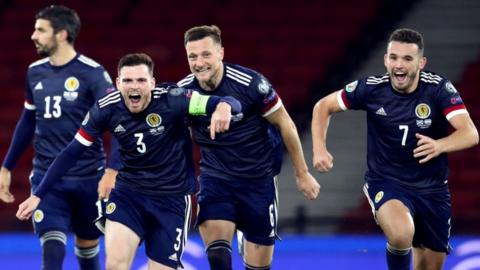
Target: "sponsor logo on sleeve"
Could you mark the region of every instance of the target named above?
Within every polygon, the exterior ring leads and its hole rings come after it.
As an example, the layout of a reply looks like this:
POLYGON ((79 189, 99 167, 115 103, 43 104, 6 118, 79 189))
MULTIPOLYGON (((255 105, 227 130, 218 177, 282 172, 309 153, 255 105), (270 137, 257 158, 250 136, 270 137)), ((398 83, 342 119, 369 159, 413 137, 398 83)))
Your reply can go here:
POLYGON ((89 117, 89 112, 87 112, 87 113, 84 118, 84 119, 81 124, 84 126, 87 124, 90 116, 89 117))
POLYGON ((448 81, 447 83, 446 81, 445 88, 449 93, 453 93, 451 94, 457 93, 457 90, 456 89, 450 81, 448 81))
POLYGON ((107 71, 104 71, 103 74, 104 78, 106 81, 107 82, 111 84, 113 83, 113 82, 110 76, 107 71))
POLYGON ((270 86, 270 85, 267 80, 263 77, 262 77, 260 81, 260 82, 257 87, 260 94, 265 95, 269 92, 270 86))
POLYGON ((451 104, 456 104, 461 103, 463 102, 461 98, 462 97, 452 97, 450 100, 451 104))
POLYGON ((358 84, 358 80, 357 80, 355 81, 354 81, 346 85, 345 90, 347 92, 354 92, 352 91, 356 90, 356 88, 358 84))
POLYGON ((184 93, 185 91, 185 89, 184 88, 176 87, 174 88, 173 88, 169 90, 169 94, 173 96, 178 96, 184 93))

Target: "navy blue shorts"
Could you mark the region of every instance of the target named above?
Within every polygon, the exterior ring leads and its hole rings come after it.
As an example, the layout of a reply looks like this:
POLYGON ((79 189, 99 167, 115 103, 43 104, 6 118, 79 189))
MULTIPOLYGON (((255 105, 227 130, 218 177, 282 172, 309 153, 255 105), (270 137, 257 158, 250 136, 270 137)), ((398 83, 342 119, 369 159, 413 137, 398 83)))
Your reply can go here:
POLYGON ((365 183, 364 191, 372 207, 372 211, 376 211, 386 202, 392 199, 396 199, 402 202, 409 210, 414 221, 415 231, 413 242, 413 247, 425 247, 435 251, 449 253, 451 249, 449 242, 451 225, 451 200, 447 184, 444 189, 432 191, 422 191, 411 189, 383 181, 365 183))
POLYGON ((187 238, 191 214, 191 195, 181 196, 156 195, 156 196, 143 194, 124 187, 117 186, 111 193, 106 206, 106 218, 112 221, 119 222, 133 230, 145 243, 146 254, 152 260, 175 269, 181 265, 180 261, 187 238))
POLYGON ((245 238, 251 242, 262 245, 273 245, 277 236, 278 204, 277 186, 276 177, 271 177, 260 179, 236 179, 236 181, 228 181, 208 176, 200 176, 200 192, 198 196, 199 212, 197 224, 200 224, 207 220, 226 220, 234 222, 238 230, 242 231, 245 238))
MULTIPOLYGON (((32 216, 35 233, 40 236, 49 231, 61 231, 65 233, 71 230, 76 235, 80 238, 90 240, 96 239, 102 234, 94 224, 98 212, 95 204, 98 198, 97 188, 101 175, 100 173, 99 177, 86 180, 64 180, 57 182, 47 194, 43 198, 32 216)), ((38 186, 44 175, 34 174, 30 176, 33 191, 38 186)))

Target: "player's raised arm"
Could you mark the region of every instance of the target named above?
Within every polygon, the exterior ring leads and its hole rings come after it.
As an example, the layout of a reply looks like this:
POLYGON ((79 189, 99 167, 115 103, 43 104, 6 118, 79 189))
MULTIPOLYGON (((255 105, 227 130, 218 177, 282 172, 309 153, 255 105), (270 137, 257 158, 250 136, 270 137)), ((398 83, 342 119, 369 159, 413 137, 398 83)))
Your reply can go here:
POLYGON ((313 164, 316 170, 323 172, 329 171, 333 166, 333 157, 328 151, 326 145, 326 140, 330 117, 334 113, 342 111, 337 98, 341 95, 341 91, 336 91, 318 101, 315 105, 313 111, 311 127, 312 132, 313 152, 313 164))

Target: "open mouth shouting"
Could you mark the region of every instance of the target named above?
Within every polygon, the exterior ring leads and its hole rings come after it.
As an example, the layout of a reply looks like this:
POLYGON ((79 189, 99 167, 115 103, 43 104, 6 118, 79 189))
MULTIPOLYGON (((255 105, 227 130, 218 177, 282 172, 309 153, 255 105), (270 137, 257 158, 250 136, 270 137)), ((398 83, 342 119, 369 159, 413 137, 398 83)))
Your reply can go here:
POLYGON ((395 71, 393 75, 398 82, 405 82, 407 78, 407 74, 408 73, 404 72, 397 71, 396 73, 395 71))
POLYGON ((134 94, 129 94, 128 99, 129 99, 131 104, 134 105, 136 105, 140 103, 141 99, 141 95, 137 93, 132 93, 134 94))
POLYGON ((147 103, 147 99, 139 93, 136 92, 132 92, 127 95, 127 103, 126 101, 127 106, 132 113, 137 113, 142 111, 146 107, 147 103))

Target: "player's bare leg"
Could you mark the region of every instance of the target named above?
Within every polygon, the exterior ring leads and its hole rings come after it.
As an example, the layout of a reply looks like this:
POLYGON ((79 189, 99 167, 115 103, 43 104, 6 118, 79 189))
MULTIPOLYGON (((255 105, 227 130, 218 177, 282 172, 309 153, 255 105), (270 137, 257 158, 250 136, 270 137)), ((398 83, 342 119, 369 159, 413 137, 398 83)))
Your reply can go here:
POLYGON ((99 240, 98 239, 92 240, 82 239, 76 236, 75 237, 75 242, 78 247, 85 248, 97 245, 99 242, 99 240))
POLYGON ((244 262, 246 265, 246 267, 252 266, 256 268, 269 269, 271 265, 272 261, 273 253, 274 249, 274 245, 265 246, 250 242, 245 239, 244 242, 244 262))
POLYGON ((442 252, 437 252, 427 248, 414 248, 414 270, 441 270, 446 258, 446 253, 442 252))
POLYGON ((140 242, 140 238, 136 233, 126 226, 118 222, 113 221, 106 219, 105 234, 106 260, 106 270, 126 270, 130 269, 135 254, 138 246, 140 242))
POLYGON ((174 268, 172 268, 149 259, 148 262, 148 270, 174 270, 174 268))
POLYGON ((413 219, 408 209, 401 201, 393 199, 388 201, 382 205, 375 215, 378 223, 382 229, 387 239, 387 263, 390 270, 397 269, 409 269, 411 260, 411 250, 413 238, 415 230, 413 219))
POLYGON ((211 270, 212 269, 216 269, 223 270, 232 269, 231 262, 231 243, 235 229, 235 225, 233 222, 225 220, 207 220, 199 226, 199 230, 203 241, 206 247, 206 250, 211 270))

